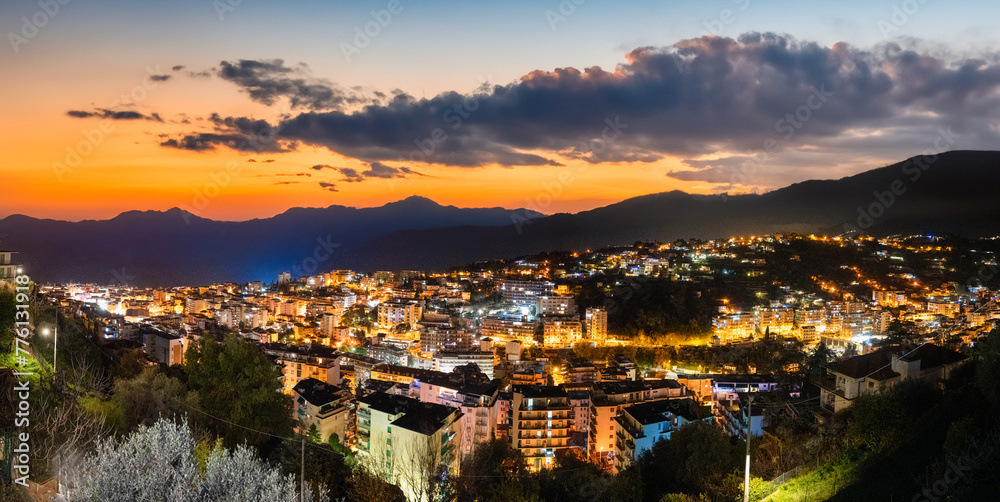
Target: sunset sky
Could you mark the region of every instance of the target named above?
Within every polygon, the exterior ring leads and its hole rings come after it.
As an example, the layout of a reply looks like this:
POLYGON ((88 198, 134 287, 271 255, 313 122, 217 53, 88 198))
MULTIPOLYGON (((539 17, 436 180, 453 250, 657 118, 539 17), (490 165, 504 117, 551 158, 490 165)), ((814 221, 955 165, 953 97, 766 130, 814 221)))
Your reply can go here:
POLYGON ((545 213, 586 210, 638 195, 677 189, 697 193, 765 191, 808 179, 844 177, 930 150, 943 130, 955 137, 954 149, 1000 149, 1000 56, 996 27, 1000 5, 980 2, 723 0, 700 2, 506 1, 266 1, 262 0, 72 1, 47 14, 37 1, 11 0, 0 4, 5 46, 0 48, 0 187, 0 217, 16 213, 69 220, 110 218, 125 210, 165 210, 176 206, 208 218, 238 220, 271 216, 294 206, 377 206, 415 194, 458 206, 526 207, 545 213))

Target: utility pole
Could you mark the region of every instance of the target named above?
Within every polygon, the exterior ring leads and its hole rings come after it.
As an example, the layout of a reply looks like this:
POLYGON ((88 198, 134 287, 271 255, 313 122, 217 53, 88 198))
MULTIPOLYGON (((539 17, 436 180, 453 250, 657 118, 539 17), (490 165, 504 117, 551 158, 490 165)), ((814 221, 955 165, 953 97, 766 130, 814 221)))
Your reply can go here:
POLYGON ((303 436, 301 444, 301 472, 300 477, 300 501, 305 502, 305 486, 304 482, 305 462, 305 436, 303 436))
POLYGON ((56 307, 54 332, 54 337, 53 339, 54 343, 53 366, 53 373, 56 373, 57 354, 58 344, 59 311, 60 304, 57 300, 56 307))
POLYGON ((744 502, 749 502, 750 467, 750 457, 751 415, 753 395, 748 393, 749 395, 749 400, 747 410, 747 418, 746 441, 747 448, 746 449, 745 477, 744 488, 744 502))

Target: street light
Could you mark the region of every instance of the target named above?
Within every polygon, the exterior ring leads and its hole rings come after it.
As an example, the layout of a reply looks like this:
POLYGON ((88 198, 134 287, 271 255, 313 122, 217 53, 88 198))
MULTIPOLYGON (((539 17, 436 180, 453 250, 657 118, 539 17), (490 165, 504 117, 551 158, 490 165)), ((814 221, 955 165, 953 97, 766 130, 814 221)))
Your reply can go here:
MULTIPOLYGON (((57 372, 56 371, 57 354, 58 342, 58 327, 57 325, 53 327, 53 336, 54 345, 53 364, 53 373, 57 372)), ((43 328, 42 333, 43 335, 48 336, 50 331, 49 328, 43 328)))

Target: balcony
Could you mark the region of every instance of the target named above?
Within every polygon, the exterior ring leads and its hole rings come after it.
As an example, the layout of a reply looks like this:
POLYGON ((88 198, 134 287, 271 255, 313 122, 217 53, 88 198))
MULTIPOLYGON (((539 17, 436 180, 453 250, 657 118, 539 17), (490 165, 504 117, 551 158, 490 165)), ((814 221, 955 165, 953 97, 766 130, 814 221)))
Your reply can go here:
POLYGON ((535 404, 529 407, 523 402, 521 406, 518 410, 520 412, 529 412, 552 411, 561 410, 570 411, 572 407, 567 404, 559 404, 555 403, 547 405, 541 404, 535 404))
POLYGON ((549 431, 546 432, 552 432, 551 436, 547 433, 544 435, 537 435, 537 433, 529 432, 523 430, 519 432, 518 439, 543 439, 548 437, 553 438, 566 438, 570 437, 569 429, 559 429, 561 430, 549 431))
POLYGON ((529 440, 518 440, 518 449, 525 449, 556 448, 564 448, 568 446, 567 438, 560 438, 544 439, 537 441, 533 439, 529 440))
POLYGON ((519 410, 518 413, 518 418, 522 420, 539 420, 556 419, 568 419, 570 415, 570 412, 563 410, 556 412, 555 411, 550 415, 548 411, 543 412, 519 410))

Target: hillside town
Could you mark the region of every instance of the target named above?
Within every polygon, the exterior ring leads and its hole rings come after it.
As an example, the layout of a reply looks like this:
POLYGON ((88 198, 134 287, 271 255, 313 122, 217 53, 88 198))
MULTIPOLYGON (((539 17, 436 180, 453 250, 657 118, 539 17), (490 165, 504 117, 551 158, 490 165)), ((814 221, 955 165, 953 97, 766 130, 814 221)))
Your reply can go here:
MULTIPOLYGON (((531 471, 551 468, 558 457, 569 451, 611 473, 622 471, 686 423, 713 423, 735 438, 761 437, 792 415, 824 423, 864 394, 880 392, 906 378, 942 382, 967 358, 962 352, 995 327, 1000 315, 994 292, 981 285, 997 271, 996 257, 990 252, 955 251, 948 242, 925 235, 884 239, 782 235, 711 241, 652 243, 580 253, 548 253, 510 261, 475 264, 445 272, 336 270, 307 277, 279 276, 272 282, 150 289, 123 285, 41 285, 39 294, 98 335, 102 349, 114 354, 140 350, 147 365, 181 366, 192 343, 232 336, 259 346, 280 370, 279 391, 293 398, 296 429, 338 443, 358 455, 386 459, 405 493, 416 493, 401 473, 423 461, 421 445, 433 445, 435 466, 457 475, 462 460, 482 444, 499 438, 521 453, 531 471), (632 333, 631 305, 659 283, 685 287, 679 310, 673 298, 662 298, 660 310, 676 309, 659 333, 644 325, 632 333), (809 361, 820 350, 828 362, 818 374, 809 361), (965 281, 952 280, 957 267, 975 272, 965 281), (819 389, 819 395, 809 400, 808 388, 819 389)), ((3 252, 0 263, 10 269, 14 254, 3 252)))

